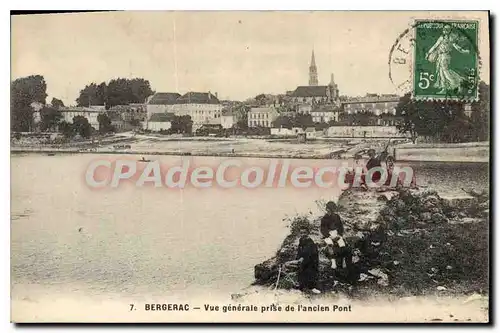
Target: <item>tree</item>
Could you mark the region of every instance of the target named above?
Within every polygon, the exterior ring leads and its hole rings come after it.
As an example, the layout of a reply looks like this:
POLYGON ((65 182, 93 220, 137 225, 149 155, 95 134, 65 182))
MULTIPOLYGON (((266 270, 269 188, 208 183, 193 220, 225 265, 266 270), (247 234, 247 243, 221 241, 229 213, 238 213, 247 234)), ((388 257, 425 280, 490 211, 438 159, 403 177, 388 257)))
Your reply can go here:
POLYGON ((191 133, 192 131, 192 127, 193 123, 190 116, 186 115, 182 116, 174 116, 171 122, 171 132, 174 133, 180 134, 181 133, 191 133))
POLYGON ((264 105, 266 104, 267 98, 265 94, 260 94, 255 97, 255 101, 260 105, 264 105))
POLYGON ((132 103, 143 103, 146 99, 146 98, 155 92, 151 89, 149 81, 141 78, 136 78, 131 80, 122 78, 118 78, 110 81, 107 87, 107 96, 109 107, 117 105, 126 105, 132 103))
POLYGON ((443 131, 441 138, 443 141, 448 142, 454 143, 459 142, 470 141, 472 136, 472 132, 473 127, 469 120, 465 118, 456 118, 458 119, 453 119, 450 123, 446 125, 443 131))
POLYGON ((92 128, 88 121, 86 117, 80 116, 75 116, 73 119, 73 123, 72 125, 73 129, 73 133, 78 134, 82 137, 84 138, 88 138, 91 136, 92 132, 92 128))
POLYGON ((74 135, 74 129, 72 124, 68 122, 64 121, 61 121, 59 124, 59 131, 67 138, 72 138, 74 135))
POLYGON ((45 107, 40 110, 40 129, 43 131, 54 131, 57 129, 58 125, 62 118, 62 116, 61 112, 57 109, 53 107, 45 107))
POLYGON ((99 123, 99 132, 103 134, 104 134, 116 131, 115 130, 114 126, 112 125, 110 116, 104 113, 102 113, 98 115, 97 119, 99 123))
POLYGON ((52 97, 51 103, 52 107, 57 108, 64 107, 64 105, 63 101, 54 97, 53 99, 52 97))
POLYGON ((276 128, 283 128, 292 129, 293 126, 294 128, 294 121, 293 117, 288 116, 284 115, 280 115, 272 122, 272 126, 276 128))
POLYGON ((144 103, 147 97, 154 94, 149 81, 142 78, 127 79, 125 78, 112 79, 107 85, 104 81, 98 85, 96 83, 92 83, 80 91, 80 94, 76 101, 78 106, 101 105, 106 105, 107 110, 108 109, 113 106, 120 105, 127 105, 131 103, 144 103))
POLYGON ((489 140, 490 126, 490 87, 485 82, 481 81, 478 88, 479 90, 479 101, 472 103, 471 106, 472 113, 471 118, 473 140, 480 141, 485 141, 489 140))
POLYGON ((129 82, 131 89, 132 96, 130 98, 130 103, 144 103, 147 98, 148 97, 154 94, 154 92, 151 88, 150 83, 149 81, 142 78, 135 78, 129 81, 129 82))
POLYGON ((239 119, 235 125, 235 129, 240 130, 247 130, 248 128, 248 120, 244 119, 239 119))
POLYGON ((313 122, 311 114, 297 113, 293 119, 293 127, 300 127, 303 129, 305 129, 309 127, 314 127, 314 122, 313 122))
POLYGON ((92 105, 105 105, 105 100, 104 96, 100 90, 105 83, 104 82, 99 85, 100 88, 98 90, 98 85, 95 83, 91 83, 90 85, 86 85, 84 89, 81 90, 79 96, 76 100, 78 106, 84 107, 92 105))
POLYGON ((330 125, 324 122, 319 122, 315 123, 315 129, 321 131, 326 129, 330 127, 330 125))
MULTIPOLYGON (((396 108, 396 116, 400 118, 397 128, 402 133, 409 133, 414 143, 418 136, 425 136, 433 138, 436 140, 445 140, 450 137, 445 132, 446 128, 454 121, 464 118, 464 103, 461 101, 448 100, 444 101, 420 101, 412 100, 410 94, 405 94, 400 100, 396 108)), ((458 133, 465 136, 468 133, 458 133)), ((457 140, 455 137, 453 140, 457 140)))
POLYGON ((46 92, 47 86, 43 76, 39 75, 32 75, 30 76, 16 79, 11 84, 11 129, 15 131, 30 131, 33 126, 33 113, 34 111, 30 105, 35 102, 44 104, 47 96, 46 92))
POLYGON ((141 126, 141 121, 139 119, 135 118, 131 119, 129 123, 130 123, 130 125, 136 128, 141 126))

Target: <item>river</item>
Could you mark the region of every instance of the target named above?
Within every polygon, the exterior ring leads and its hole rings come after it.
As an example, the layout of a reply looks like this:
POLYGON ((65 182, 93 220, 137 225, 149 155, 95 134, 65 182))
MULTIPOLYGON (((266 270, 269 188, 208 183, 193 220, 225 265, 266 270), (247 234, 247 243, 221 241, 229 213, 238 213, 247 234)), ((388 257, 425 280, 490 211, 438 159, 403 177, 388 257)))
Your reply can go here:
MULTIPOLYGON (((272 256, 287 233, 287 222, 284 218, 298 213, 317 212, 315 200, 329 200, 339 196, 339 190, 312 188, 305 189, 281 188, 183 189, 119 187, 115 189, 92 190, 83 182, 86 168, 95 155, 85 154, 47 156, 39 154, 12 155, 11 164, 12 170, 11 276, 13 289, 12 298, 32 298, 49 293, 81 293, 87 295, 125 295, 145 298, 150 297, 204 295, 236 292, 252 283, 254 265, 272 256)), ((412 163, 418 182, 447 195, 462 195, 461 187, 483 189, 488 187, 488 165, 483 163, 412 163)), ((221 159, 208 157, 195 157, 198 165, 216 165, 221 159)), ((172 165, 178 164, 181 157, 161 156, 161 162, 172 165)), ((298 160, 293 162, 314 165, 330 163, 328 161, 298 160)), ((268 163, 267 159, 247 159, 248 164, 268 163)))

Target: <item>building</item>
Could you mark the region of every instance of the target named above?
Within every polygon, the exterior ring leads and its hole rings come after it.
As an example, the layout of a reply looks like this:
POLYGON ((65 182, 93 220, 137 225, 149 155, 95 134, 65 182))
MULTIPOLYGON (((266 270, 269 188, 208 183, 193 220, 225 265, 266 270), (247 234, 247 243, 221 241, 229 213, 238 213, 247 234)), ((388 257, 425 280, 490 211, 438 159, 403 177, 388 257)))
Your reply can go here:
POLYGON ((96 106, 82 107, 60 107, 59 110, 62 116, 62 120, 71 123, 73 122, 73 118, 77 116, 82 116, 86 118, 91 126, 95 129, 99 131, 99 123, 98 118, 99 114, 107 113, 106 112, 105 106, 97 105, 96 106))
POLYGON ((146 102, 146 119, 150 119, 153 114, 162 113, 173 113, 176 111, 174 110, 176 103, 177 99, 182 96, 178 93, 166 92, 159 92, 149 97, 146 102))
POLYGON ((144 122, 144 128, 154 132, 158 132, 163 130, 167 130, 171 128, 171 122, 175 114, 171 113, 156 113, 151 115, 147 122, 144 122))
POLYGON ((316 130, 314 127, 307 127, 305 131, 306 139, 315 139, 318 135, 317 131, 316 130))
POLYGON ((339 92, 338 85, 335 83, 333 74, 331 74, 330 83, 327 85, 318 85, 318 75, 315 60, 314 50, 312 51, 311 62, 309 68, 309 85, 305 86, 299 86, 293 91, 287 91, 286 95, 288 100, 295 105, 306 104, 310 105, 317 104, 339 104, 339 92))
POLYGON ((131 122, 123 120, 123 115, 117 112, 109 112, 107 113, 110 119, 111 123, 111 124, 114 128, 116 132, 120 132, 129 131, 133 129, 133 126, 129 123, 131 122))
POLYGON ((268 128, 272 127, 272 122, 277 118, 279 114, 275 108, 271 106, 267 107, 252 107, 248 113, 248 127, 268 127, 268 128))
POLYGON ((178 116, 189 115, 193 122, 193 129, 199 128, 202 124, 207 123, 213 119, 220 119, 223 106, 217 97, 217 93, 213 94, 210 92, 188 92, 182 96, 177 93, 170 93, 156 93, 149 98, 146 104, 147 114, 147 119, 150 119, 153 114, 162 113, 172 113, 178 116))
POLYGON ((203 123, 208 123, 213 119, 220 119, 222 114, 222 109, 223 107, 215 93, 215 95, 210 92, 188 92, 177 99, 174 111, 175 115, 189 115, 193 123, 193 129, 199 128, 203 123))
POLYGON ((315 107, 312 109, 311 114, 313 122, 324 123, 334 122, 338 122, 339 121, 339 117, 341 110, 333 105, 329 104, 325 104, 327 105, 319 105, 315 107))
POLYGON ((342 106, 344 111, 348 114, 353 114, 365 112, 373 113, 374 115, 379 116, 383 114, 389 114, 396 115, 396 107, 398 104, 400 96, 396 95, 384 95, 368 94, 364 97, 358 97, 350 98, 342 102, 342 106))
POLYGON ((295 127, 291 129, 287 128, 271 128, 271 135, 285 137, 297 137, 298 134, 303 133, 304 133, 304 130, 301 128, 295 127))
POLYGON ((114 106, 109 109, 110 113, 115 113, 120 115, 122 119, 126 122, 130 122, 134 120, 141 121, 146 120, 147 116, 147 104, 133 103, 135 104, 123 105, 118 105, 114 106))
POLYGON ((221 120, 220 124, 221 124, 224 129, 228 129, 233 127, 237 122, 238 120, 236 115, 231 109, 227 109, 222 111, 221 120))

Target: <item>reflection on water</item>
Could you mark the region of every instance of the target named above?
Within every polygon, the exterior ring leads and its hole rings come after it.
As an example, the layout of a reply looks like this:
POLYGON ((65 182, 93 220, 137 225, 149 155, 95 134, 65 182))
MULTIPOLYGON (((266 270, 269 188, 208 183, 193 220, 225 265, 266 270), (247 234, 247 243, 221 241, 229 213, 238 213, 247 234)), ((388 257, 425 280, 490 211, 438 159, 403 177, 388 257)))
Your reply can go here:
MULTIPOLYGON (((11 226, 12 278, 13 284, 36 284, 57 286, 62 290, 70 290, 79 285, 95 293, 108 292, 137 294, 144 293, 162 294, 190 291, 234 291, 246 286, 253 280, 253 266, 272 255, 287 233, 285 217, 297 213, 303 213, 316 208, 315 200, 335 198, 339 194, 337 190, 316 188, 300 189, 196 189, 177 190, 146 188, 121 187, 117 189, 91 190, 82 182, 85 169, 94 156, 88 155, 44 156, 40 155, 12 156, 12 221, 11 226)), ((488 184, 488 166, 484 164, 451 164, 424 163, 413 165, 419 182, 451 194, 460 194, 460 187, 486 188, 488 184)), ((180 164, 180 157, 160 157, 162 164, 180 164)), ((204 157, 196 160, 202 165, 216 164, 220 159, 204 157)), ((299 162, 314 165, 322 162, 311 160, 299 162)), ((266 160, 252 160, 251 163, 262 163, 266 160)))

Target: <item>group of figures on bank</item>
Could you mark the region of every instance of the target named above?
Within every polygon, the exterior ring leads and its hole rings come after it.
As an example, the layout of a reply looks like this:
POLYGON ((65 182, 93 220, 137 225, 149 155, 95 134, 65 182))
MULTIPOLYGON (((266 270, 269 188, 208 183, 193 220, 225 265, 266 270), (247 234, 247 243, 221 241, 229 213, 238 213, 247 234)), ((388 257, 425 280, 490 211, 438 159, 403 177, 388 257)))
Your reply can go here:
MULTIPOLYGON (((342 220, 337 211, 337 205, 331 201, 326 204, 326 214, 321 218, 320 231, 322 240, 320 245, 324 248, 326 256, 331 260, 331 267, 333 271, 343 270, 347 271, 347 276, 348 280, 357 280, 358 276, 353 266, 353 251, 351 247, 347 245, 344 239, 344 225, 342 220)), ((298 266, 298 279, 299 289, 303 291, 311 291, 314 293, 321 293, 318 289, 319 269, 319 247, 309 235, 311 231, 307 228, 301 228, 300 233, 299 245, 297 252, 297 259, 285 263, 285 266, 298 266)))
MULTIPOLYGON (((344 223, 338 212, 338 206, 331 200, 326 205, 326 213, 321 219, 319 230, 321 239, 317 244, 310 236, 313 230, 305 226, 299 230, 299 243, 295 260, 291 260, 284 263, 284 267, 296 268, 299 289, 319 294, 318 283, 320 271, 320 250, 330 261, 330 267, 329 271, 333 274, 332 279, 336 281, 342 280, 352 286, 359 280, 361 272, 360 267, 353 258, 357 258, 356 251, 362 248, 367 251, 364 236, 360 238, 360 244, 353 244, 345 239, 345 232, 344 223)), ((390 183, 394 169, 395 159, 387 154, 386 150, 377 155, 374 149, 368 149, 369 158, 363 168, 363 174, 361 178, 361 189, 367 190, 365 177, 368 173, 374 183, 381 179, 381 172, 367 172, 374 168, 383 168, 384 161, 388 176, 383 186, 391 190, 390 183)), ((370 234, 376 238, 379 233, 383 240, 383 230, 379 232, 375 231, 370 234)), ((416 182, 413 176, 410 186, 415 188, 416 182)), ((399 179, 395 187, 404 185, 399 179)), ((371 245, 379 243, 371 241, 367 242, 371 245)), ((355 158, 356 164, 360 167, 359 160, 355 158)))

